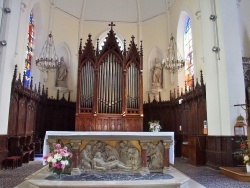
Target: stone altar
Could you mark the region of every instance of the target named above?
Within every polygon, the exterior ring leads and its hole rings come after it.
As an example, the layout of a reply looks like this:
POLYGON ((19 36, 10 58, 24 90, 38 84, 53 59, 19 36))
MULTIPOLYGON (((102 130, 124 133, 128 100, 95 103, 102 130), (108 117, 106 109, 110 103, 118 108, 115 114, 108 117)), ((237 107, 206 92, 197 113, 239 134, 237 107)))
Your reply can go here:
POLYGON ((124 171, 146 173, 163 171, 164 172, 168 170, 170 163, 174 164, 174 132, 84 132, 52 131, 47 131, 44 141, 43 155, 50 153, 50 148, 53 143, 60 143, 69 147, 73 153, 73 168, 77 168, 83 171, 124 171))

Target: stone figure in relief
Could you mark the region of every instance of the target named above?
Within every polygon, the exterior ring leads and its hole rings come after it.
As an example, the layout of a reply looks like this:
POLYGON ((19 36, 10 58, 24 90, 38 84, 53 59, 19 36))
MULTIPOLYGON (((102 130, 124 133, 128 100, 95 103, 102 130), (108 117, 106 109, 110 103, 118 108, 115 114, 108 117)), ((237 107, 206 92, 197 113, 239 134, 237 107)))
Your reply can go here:
POLYGON ((117 142, 115 147, 120 156, 120 160, 125 164, 134 168, 132 169, 138 169, 141 165, 140 153, 138 149, 135 147, 134 147, 132 143, 128 141, 127 142, 123 141, 118 141, 120 142, 117 142))
POLYGON ((116 169, 125 170, 129 170, 133 168, 129 166, 127 166, 125 164, 118 160, 104 161, 104 160, 101 153, 99 152, 97 152, 92 160, 92 168, 98 170, 102 170, 104 171, 116 169))
POLYGON ((115 147, 120 156, 120 160, 124 163, 126 164, 127 158, 127 152, 129 147, 127 143, 124 141, 121 141, 117 142, 115 147))
POLYGON ((120 160, 120 158, 119 154, 116 149, 108 145, 106 145, 105 148, 105 156, 108 161, 113 160, 120 160))
POLYGON ((92 149, 91 145, 87 144, 89 145, 86 145, 81 154, 82 159, 81 161, 81 165, 83 169, 91 169, 91 165, 92 167, 91 162, 92 158, 93 158, 91 149, 92 149))
POLYGON ((127 156, 128 156, 126 163, 126 165, 132 166, 134 168, 132 169, 137 169, 141 166, 141 162, 140 155, 138 149, 134 148, 129 148, 127 152, 127 156))
POLYGON ((105 156, 105 148, 106 144, 105 143, 101 141, 97 141, 96 144, 95 143, 92 147, 92 154, 94 157, 96 153, 99 152, 104 156, 105 156))
POLYGON ((156 58, 155 61, 155 63, 152 70, 153 70, 152 77, 152 87, 155 88, 162 88, 162 65, 158 58, 156 58))
POLYGON ((147 153, 148 161, 148 165, 149 169, 160 169, 162 167, 163 163, 163 146, 161 142, 157 143, 159 144, 150 143, 148 146, 147 153))
POLYGON ((57 70, 56 85, 56 87, 60 87, 67 88, 67 78, 68 72, 66 64, 64 60, 64 59, 63 55, 60 59, 61 65, 57 70))

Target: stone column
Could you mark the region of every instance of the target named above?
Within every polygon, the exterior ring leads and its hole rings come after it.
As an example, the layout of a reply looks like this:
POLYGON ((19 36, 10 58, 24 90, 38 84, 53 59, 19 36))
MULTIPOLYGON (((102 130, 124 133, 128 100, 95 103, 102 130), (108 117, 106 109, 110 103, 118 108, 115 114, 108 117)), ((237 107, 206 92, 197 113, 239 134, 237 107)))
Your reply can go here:
POLYGON ((140 141, 141 151, 141 165, 142 165, 140 173, 143 174, 148 174, 150 173, 148 168, 147 159, 147 153, 148 141, 140 141))
POLYGON ((73 166, 72 164, 72 169, 71 174, 74 175, 72 174, 76 175, 77 173, 77 175, 81 173, 80 169, 79 168, 79 147, 81 144, 81 140, 71 140, 72 150, 73 154, 72 161, 73 166))
POLYGON ((163 154, 164 160, 163 173, 167 173, 167 170, 168 172, 170 166, 169 157, 169 151, 171 144, 172 146, 173 141, 171 140, 164 140, 163 143, 164 149, 163 154))
POLYGON ((242 52, 242 42, 248 39, 240 30, 240 27, 232 27, 233 25, 237 26, 241 25, 239 17, 240 11, 237 7, 237 3, 234 1, 214 0, 208 1, 200 0, 200 9, 202 14, 201 19, 201 27, 202 31, 201 36, 202 46, 204 58, 203 57, 204 71, 204 80, 206 80, 206 101, 208 129, 208 135, 213 135, 223 136, 234 135, 233 125, 236 119, 241 113, 244 117, 245 112, 239 107, 232 107, 236 104, 240 104, 245 103, 245 91, 243 70, 242 61, 242 54, 244 57, 244 52, 242 52), (211 15, 215 15, 217 18, 213 20, 209 19, 211 15), (212 47, 218 47, 220 51, 213 51, 212 47))

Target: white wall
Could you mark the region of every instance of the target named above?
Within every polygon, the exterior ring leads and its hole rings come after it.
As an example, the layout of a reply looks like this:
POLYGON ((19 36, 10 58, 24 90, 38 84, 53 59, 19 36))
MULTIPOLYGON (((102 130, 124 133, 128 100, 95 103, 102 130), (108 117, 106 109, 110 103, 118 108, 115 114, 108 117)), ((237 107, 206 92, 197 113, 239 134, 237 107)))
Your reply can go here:
MULTIPOLYGON (((15 56, 15 52, 17 37, 17 30, 19 17, 20 7, 20 1, 12 0, 8 0, 4 1, 4 8, 9 8, 11 9, 11 13, 3 13, 2 18, 0 34, 0 40, 4 40, 8 41, 6 46, 1 46, 0 44, 0 120, 1 124, 0 129, 0 134, 7 134, 8 128, 8 124, 9 106, 10 98, 11 84, 13 76, 15 64, 14 60, 15 56)), ((2 0, 0 5, 2 5, 2 0)))
POLYGON ((241 45, 242 57, 250 57, 250 21, 249 23, 250 13, 249 9, 250 7, 250 1, 248 0, 240 0, 242 1, 238 1, 238 11, 240 26, 239 24, 241 36, 241 45))

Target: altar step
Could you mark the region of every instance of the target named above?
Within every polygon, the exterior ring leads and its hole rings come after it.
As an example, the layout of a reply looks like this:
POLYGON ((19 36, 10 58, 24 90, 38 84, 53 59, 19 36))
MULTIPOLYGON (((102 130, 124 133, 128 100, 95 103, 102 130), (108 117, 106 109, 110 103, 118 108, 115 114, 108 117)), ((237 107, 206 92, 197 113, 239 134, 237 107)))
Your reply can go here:
POLYGON ((246 167, 221 167, 219 168, 221 173, 234 179, 238 181, 249 182, 250 182, 250 173, 247 173, 246 171, 246 167))
POLYGON ((174 177, 171 179, 148 180, 120 181, 68 181, 57 179, 59 180, 48 180, 44 178, 48 177, 51 173, 46 165, 45 167, 35 173, 31 175, 23 182, 16 187, 19 188, 24 188, 28 187, 41 188, 55 188, 53 187, 67 188, 71 187, 78 188, 115 188, 206 188, 188 177, 184 174, 172 167, 171 166, 167 174, 168 174, 174 177))

